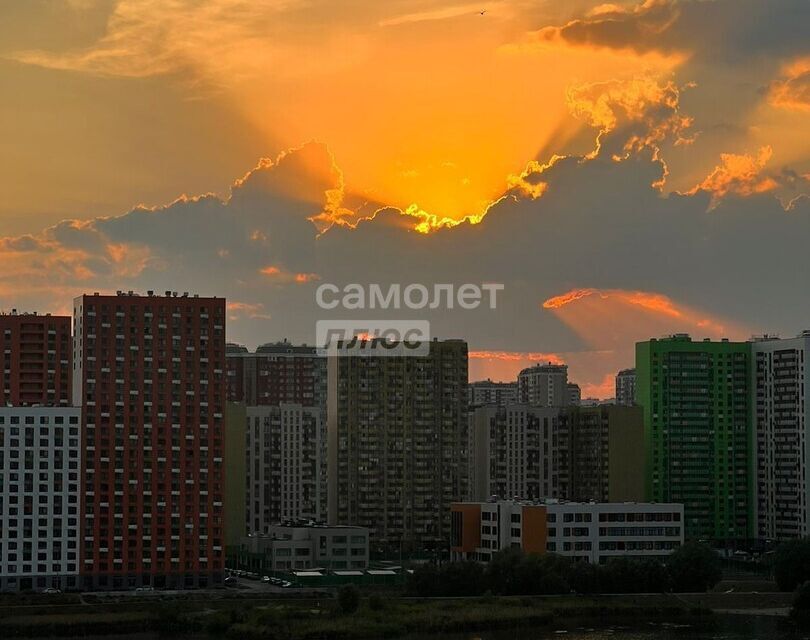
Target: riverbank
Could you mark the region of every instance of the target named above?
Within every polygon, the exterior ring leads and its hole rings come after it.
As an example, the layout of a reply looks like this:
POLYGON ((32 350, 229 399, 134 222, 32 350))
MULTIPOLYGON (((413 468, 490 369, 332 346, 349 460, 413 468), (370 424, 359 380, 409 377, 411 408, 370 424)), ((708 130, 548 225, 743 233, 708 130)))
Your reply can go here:
POLYGON ((112 634, 164 633, 175 636, 206 633, 214 637, 239 640, 287 638, 294 640, 326 639, 359 640, 368 638, 399 637, 411 634, 437 634, 519 628, 553 628, 553 624, 590 619, 602 622, 683 621, 711 617, 710 610, 689 603, 683 596, 653 594, 645 596, 486 597, 461 599, 419 599, 374 597, 363 599, 355 613, 340 613, 333 599, 234 599, 161 601, 149 598, 139 602, 74 604, 48 611, 47 607, 0 609, 0 637, 70 637, 112 634))

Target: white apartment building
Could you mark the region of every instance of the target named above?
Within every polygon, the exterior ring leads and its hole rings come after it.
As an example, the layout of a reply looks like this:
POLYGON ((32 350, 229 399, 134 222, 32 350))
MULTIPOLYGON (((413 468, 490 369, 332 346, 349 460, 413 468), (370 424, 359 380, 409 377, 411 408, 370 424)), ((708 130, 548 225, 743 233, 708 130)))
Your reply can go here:
POLYGON ((752 389, 754 393, 751 430, 753 439, 752 472, 754 479, 755 527, 754 534, 761 539, 786 539, 810 536, 810 524, 808 520, 808 493, 810 489, 810 439, 808 435, 808 411, 810 407, 810 369, 806 360, 810 354, 810 330, 795 338, 779 339, 766 336, 752 340, 752 389))
POLYGON ((286 521, 299 520, 323 521, 326 517, 323 475, 326 471, 326 427, 322 410, 316 407, 303 407, 299 404, 282 404, 275 406, 246 406, 247 427, 246 432, 246 530, 251 533, 267 533, 272 526, 286 521))
POLYGON ((568 365, 547 363, 549 364, 538 364, 522 370, 518 376, 518 398, 519 402, 535 406, 548 407, 559 407, 568 405, 570 400, 570 393, 568 389, 568 365))
POLYGON ((518 391, 516 382, 495 382, 489 379, 487 380, 472 382, 468 384, 468 403, 469 407, 473 407, 489 405, 501 405, 514 404, 518 402, 518 391))
POLYGON ((520 548, 529 553, 554 553, 600 565, 615 557, 650 558, 666 556, 684 543, 683 505, 647 503, 577 503, 551 500, 530 502, 504 501, 457 503, 452 506, 451 557, 456 560, 471 559, 486 562, 498 551, 509 548, 520 548))
POLYGON ((240 555, 244 557, 246 553, 255 556, 263 556, 262 567, 272 571, 286 571, 300 569, 355 570, 364 570, 368 568, 369 560, 369 529, 362 527, 291 524, 270 526, 265 533, 248 536, 242 539, 240 555))
POLYGON ((469 448, 470 499, 478 501, 488 500, 491 496, 516 497, 530 500, 557 496, 558 481, 552 465, 554 453, 553 440, 559 425, 560 415, 557 408, 536 407, 525 404, 510 404, 505 406, 486 406, 477 408, 470 413, 469 448))
POLYGON ((79 490, 82 479, 80 441, 81 408, 28 406, 24 407, 0 407, 0 591, 39 590, 49 587, 65 589, 78 587, 80 518, 79 490))

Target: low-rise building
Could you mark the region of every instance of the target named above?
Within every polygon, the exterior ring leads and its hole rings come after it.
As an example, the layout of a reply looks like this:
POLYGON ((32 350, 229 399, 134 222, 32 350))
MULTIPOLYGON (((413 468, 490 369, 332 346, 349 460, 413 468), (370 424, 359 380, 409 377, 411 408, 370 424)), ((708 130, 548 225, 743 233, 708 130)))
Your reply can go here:
POLYGON ((306 569, 347 570, 364 570, 368 568, 369 560, 369 530, 363 527, 347 526, 330 526, 318 524, 279 524, 268 528, 266 533, 243 537, 238 554, 240 564, 247 564, 265 571, 279 572, 306 569))
POLYGON ((0 591, 39 590, 52 587, 65 589, 78 587, 79 563, 80 504, 81 462, 80 407, 0 407, 0 591))
POLYGON ((487 563, 496 552, 509 548, 519 548, 529 553, 553 553, 601 565, 613 557, 652 558, 666 556, 684 543, 683 504, 627 503, 578 503, 552 500, 531 502, 505 501, 456 503, 451 506, 451 557, 455 560, 475 560, 487 563))

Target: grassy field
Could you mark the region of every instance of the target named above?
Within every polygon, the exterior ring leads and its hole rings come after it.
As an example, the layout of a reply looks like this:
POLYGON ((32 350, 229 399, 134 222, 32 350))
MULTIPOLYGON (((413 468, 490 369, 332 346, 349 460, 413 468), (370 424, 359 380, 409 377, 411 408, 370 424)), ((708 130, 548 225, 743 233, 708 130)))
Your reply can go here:
POLYGON ((292 640, 390 638, 416 633, 430 634, 549 625, 575 619, 598 618, 603 621, 648 620, 673 620, 708 615, 708 610, 695 608, 672 596, 661 595, 645 598, 560 597, 556 598, 511 597, 507 598, 486 597, 467 599, 407 599, 392 597, 364 598, 356 612, 348 614, 339 612, 334 599, 304 600, 191 599, 161 602, 157 599, 128 599, 124 601, 83 605, 72 602, 43 606, 13 608, 0 606, 0 637, 78 636, 151 632, 176 635, 205 633, 213 637, 237 640, 288 638, 292 640))

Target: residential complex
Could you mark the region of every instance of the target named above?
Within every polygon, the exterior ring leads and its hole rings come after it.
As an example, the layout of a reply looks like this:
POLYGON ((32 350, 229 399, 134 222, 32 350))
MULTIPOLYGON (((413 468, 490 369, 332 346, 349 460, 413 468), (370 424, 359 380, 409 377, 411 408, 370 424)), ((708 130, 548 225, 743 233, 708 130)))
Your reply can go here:
POLYGON ((492 405, 499 406, 503 405, 514 404, 518 402, 517 382, 494 382, 490 380, 483 381, 471 382, 468 386, 468 404, 470 408, 481 406, 492 405))
POLYGON ((567 385, 567 393, 568 399, 567 404, 573 406, 579 406, 582 401, 581 393, 581 389, 579 385, 575 383, 569 382, 567 385))
POLYGON ((810 445, 808 413, 810 409, 810 367, 806 364, 810 355, 810 332, 805 332, 796 338, 780 340, 766 336, 752 341, 751 386, 753 391, 751 480, 753 484, 753 535, 762 539, 785 539, 810 536, 810 524, 808 520, 808 493, 810 489, 810 445))
POLYGON ((522 370, 518 376, 518 396, 519 402, 535 406, 558 407, 569 404, 568 375, 567 364, 538 364, 522 370))
POLYGON ((71 318, 67 316, 40 315, 36 313, 18 313, 14 310, 8 314, 0 314, 0 349, 3 365, 3 383, 0 387, 0 406, 69 406, 71 402, 71 318))
POLYGON ((555 474, 558 478, 558 495, 572 501, 619 502, 644 500, 645 457, 643 445, 644 439, 644 426, 641 408, 610 405, 599 405, 586 407, 567 407, 561 413, 559 427, 554 434, 552 445, 555 474))
POLYGON ((693 342, 689 336, 680 334, 667 338, 638 343, 636 347, 636 401, 643 409, 646 468, 645 494, 648 500, 656 502, 675 502, 684 504, 686 537, 719 540, 738 540, 750 535, 754 504, 749 485, 749 471, 751 447, 749 416, 751 405, 751 388, 750 343, 724 341, 693 342))
POLYGON ((552 500, 535 501, 494 500, 487 502, 459 503, 452 505, 451 556, 454 560, 490 561, 493 554, 504 549, 518 548, 531 553, 553 553, 601 565, 614 557, 653 558, 666 556, 684 543, 682 504, 620 503, 578 503, 552 500))
POLYGON ((261 345, 253 353, 243 346, 229 343, 226 350, 227 376, 228 381, 227 390, 228 401, 242 403, 248 406, 277 406, 283 403, 299 404, 306 407, 319 407, 325 410, 326 396, 326 358, 318 355, 315 346, 296 345, 283 341, 261 345))
POLYGON ((449 534, 450 504, 467 496, 467 344, 460 340, 432 340, 428 356, 333 356, 329 363, 328 425, 329 451, 329 523, 362 526, 370 530, 373 543, 392 546, 442 543, 449 534))
POLYGON ((85 451, 81 571, 83 588, 123 588, 144 585, 179 588, 211 585, 221 581, 224 561, 223 450, 225 399, 225 300, 167 293, 163 296, 120 293, 116 295, 83 295, 74 300, 74 401, 81 406, 85 451))
POLYGON ((227 463, 230 472, 245 475, 242 501, 245 505, 242 535, 263 532, 270 526, 288 520, 301 518, 325 521, 327 513, 326 358, 318 354, 315 347, 281 342, 263 344, 253 352, 240 345, 228 344, 226 351, 229 402, 245 409, 245 419, 243 445, 246 457, 245 465, 227 463))
POLYGON ((470 499, 474 501, 485 500, 492 496, 513 497, 536 499, 558 495, 558 484, 555 469, 552 464, 554 451, 552 441, 559 428, 560 410, 556 408, 535 407, 524 404, 512 404, 504 406, 490 406, 480 407, 471 412, 469 457, 470 499))
POLYGON ((267 532, 274 525, 287 521, 310 520, 322 522, 326 517, 326 481, 323 475, 326 465, 323 456, 326 450, 324 439, 323 413, 318 409, 294 404, 283 403, 277 406, 254 406, 246 408, 246 437, 245 446, 246 468, 246 528, 249 534, 267 532))
POLYGON ((81 460, 80 409, 69 407, 33 407, 0 407, 0 591, 40 590, 44 588, 76 589, 79 585, 81 516, 80 509, 81 460))
POLYGON ((615 381, 615 401, 617 405, 630 406, 635 404, 636 369, 625 369, 618 372, 615 381))

